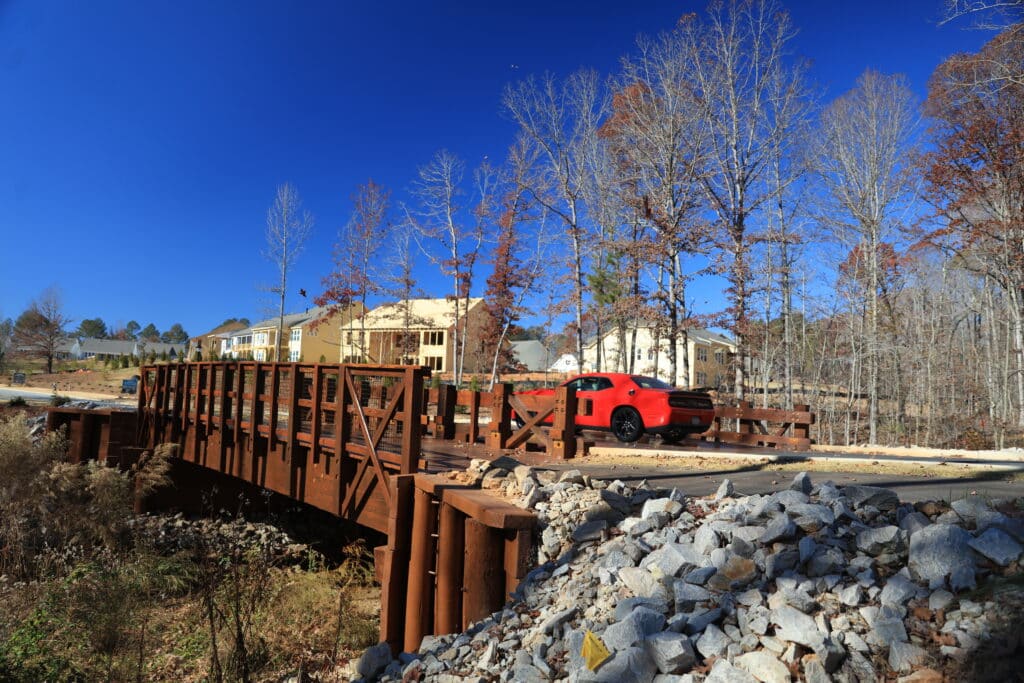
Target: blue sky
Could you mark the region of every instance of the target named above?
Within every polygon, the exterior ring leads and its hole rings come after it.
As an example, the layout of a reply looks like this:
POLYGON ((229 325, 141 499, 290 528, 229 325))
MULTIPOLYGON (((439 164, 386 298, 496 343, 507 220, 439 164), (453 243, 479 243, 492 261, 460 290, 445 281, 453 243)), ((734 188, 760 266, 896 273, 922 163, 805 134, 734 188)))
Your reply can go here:
MULTIPOLYGON (((68 314, 76 320, 100 316, 110 325, 134 319, 165 329, 177 321, 195 335, 232 316, 261 317, 266 311, 258 285, 273 280, 272 266, 261 257, 266 212, 278 183, 292 181, 316 219, 316 229, 294 273, 288 308, 301 309, 298 287, 319 293, 337 230, 349 217, 352 190, 370 176, 402 198, 418 170, 441 147, 457 153, 472 167, 485 156, 502 159, 515 131, 499 109, 504 84, 548 70, 561 75, 583 66, 610 74, 640 34, 669 29, 681 13, 703 10, 703 2, 433 2, 398 3, 256 2, 0 2, 0 317, 15 317, 48 286, 59 287, 68 314)), ((937 27, 943 0, 828 2, 785 2, 800 33, 793 48, 813 61, 812 75, 829 99, 850 88, 864 68, 906 73, 922 98, 928 76, 940 61, 954 52, 977 49, 990 34, 965 30, 965 24, 937 27)), ((440 278, 425 263, 420 271, 423 288, 444 294, 440 278)), ((715 291, 704 293, 713 306, 715 291)))

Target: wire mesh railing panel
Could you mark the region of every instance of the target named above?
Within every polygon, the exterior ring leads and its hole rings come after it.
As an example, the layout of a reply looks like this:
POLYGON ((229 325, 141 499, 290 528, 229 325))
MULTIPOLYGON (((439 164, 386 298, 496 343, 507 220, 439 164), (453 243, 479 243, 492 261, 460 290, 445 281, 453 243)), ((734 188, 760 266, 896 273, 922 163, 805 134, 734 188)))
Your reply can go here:
MULTIPOLYGON (((382 424, 386 416, 384 413, 391 399, 402 389, 402 378, 376 374, 366 374, 356 371, 352 373, 352 382, 356 392, 355 401, 363 410, 371 437, 383 428, 383 434, 376 449, 400 454, 402 445, 402 423, 393 415, 386 424, 382 424)), ((349 432, 351 443, 366 446, 367 441, 358 421, 354 421, 349 432)))

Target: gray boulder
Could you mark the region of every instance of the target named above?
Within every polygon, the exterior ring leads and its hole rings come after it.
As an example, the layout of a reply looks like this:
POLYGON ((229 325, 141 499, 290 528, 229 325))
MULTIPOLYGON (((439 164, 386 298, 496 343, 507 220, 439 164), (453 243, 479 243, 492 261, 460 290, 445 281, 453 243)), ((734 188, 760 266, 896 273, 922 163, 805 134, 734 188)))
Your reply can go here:
POLYGON ((882 526, 867 529, 857 534, 856 543, 858 549, 872 556, 876 556, 886 553, 897 553, 906 549, 906 532, 896 526, 882 526))
POLYGON ((988 528, 978 537, 970 541, 969 545, 977 552, 998 565, 1004 567, 1017 560, 1024 551, 1024 547, 1005 532, 997 528, 988 528))
POLYGON ((899 498, 893 490, 878 487, 859 485, 849 485, 841 489, 842 495, 847 498, 855 510, 866 506, 870 506, 882 511, 890 511, 899 506, 899 498))
POLYGON ((799 491, 805 494, 810 494, 812 490, 812 482, 807 472, 800 472, 794 477, 793 481, 790 485, 791 490, 799 491))
POLYGON ((579 677, 579 681, 589 683, 647 683, 652 680, 656 672, 656 665, 644 647, 632 647, 617 653, 604 663, 594 673, 584 667, 579 677))
POLYGON ((665 674, 683 673, 692 668, 696 660, 692 641, 684 635, 668 631, 655 634, 646 639, 645 646, 649 655, 656 665, 660 673, 665 674))
POLYGON ((725 659, 719 659, 715 663, 711 671, 705 679, 705 683, 758 683, 757 679, 747 672, 732 665, 725 659))
POLYGON ((705 659, 723 655, 732 641, 723 631, 713 624, 710 623, 696 642, 696 648, 705 659))
POLYGON ((788 667, 767 651, 763 650, 747 653, 735 658, 733 664, 751 674, 759 681, 766 683, 790 683, 791 677, 788 667))
POLYGON ((392 654, 389 646, 385 641, 367 649, 360 657, 356 664, 356 672, 359 677, 364 679, 371 680, 381 673, 392 661, 392 654))
POLYGON ((968 580, 973 581, 975 568, 970 545, 973 538, 970 533, 957 526, 946 524, 934 524, 920 530, 911 537, 908 560, 908 567, 912 577, 917 581, 926 582, 932 588, 942 587, 948 578, 959 585, 968 580))

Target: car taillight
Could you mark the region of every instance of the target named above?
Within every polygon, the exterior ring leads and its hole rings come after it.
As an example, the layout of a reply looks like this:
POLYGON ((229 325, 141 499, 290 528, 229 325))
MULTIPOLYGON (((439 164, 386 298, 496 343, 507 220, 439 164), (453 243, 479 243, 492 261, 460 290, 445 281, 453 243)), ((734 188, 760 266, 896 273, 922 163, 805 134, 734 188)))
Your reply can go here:
POLYGON ((713 409, 713 404, 710 397, 704 397, 673 394, 669 396, 669 405, 678 408, 685 408, 703 410, 709 410, 713 409))

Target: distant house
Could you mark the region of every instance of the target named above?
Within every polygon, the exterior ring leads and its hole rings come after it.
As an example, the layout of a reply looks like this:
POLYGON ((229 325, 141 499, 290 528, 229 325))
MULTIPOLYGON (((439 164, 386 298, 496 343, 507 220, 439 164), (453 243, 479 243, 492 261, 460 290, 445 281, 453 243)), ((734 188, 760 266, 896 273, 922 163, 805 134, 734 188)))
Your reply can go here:
MULTIPOLYGON (((354 304, 344 311, 332 313, 328 307, 314 307, 300 313, 292 313, 285 315, 282 326, 283 332, 281 347, 282 360, 289 362, 337 362, 341 336, 341 326, 348 324, 357 311, 361 310, 361 304, 354 304)), ((225 350, 224 357, 262 361, 275 361, 279 320, 275 317, 232 332, 229 339, 222 341, 222 346, 225 350)))
POLYGON ((246 328, 248 324, 238 321, 234 321, 220 325, 204 334, 193 337, 189 340, 189 348, 187 357, 194 360, 197 356, 205 360, 210 360, 214 358, 226 358, 230 357, 233 334, 246 328))
MULTIPOLYGON (((608 372, 629 372, 656 377, 673 384, 685 383, 692 387, 718 388, 729 384, 731 363, 736 349, 735 343, 722 335, 704 329, 689 329, 685 337, 685 356, 688 361, 687 374, 681 366, 677 370, 678 377, 669 377, 670 364, 668 343, 660 334, 654 324, 641 324, 627 331, 626 336, 629 346, 620 353, 620 337, 617 331, 610 331, 603 339, 603 344, 599 346, 596 339, 590 340, 584 348, 584 371, 596 371, 598 352, 602 354, 601 370, 608 372)), ((679 343, 676 355, 681 365, 684 356, 684 344, 679 343)))
POLYGON ((579 372, 579 366, 578 361, 575 355, 566 353, 559 356, 552 365, 547 368, 549 372, 568 373, 575 373, 579 372))
POLYGON ((515 362, 528 372, 543 372, 550 367, 554 359, 554 354, 539 340, 531 339, 510 342, 512 355, 515 362))
MULTIPOLYGON (((419 365, 426 366, 437 372, 452 372, 455 355, 454 341, 455 319, 453 302, 443 298, 435 299, 412 299, 406 304, 402 302, 382 305, 367 312, 362 321, 356 320, 344 328, 339 358, 343 362, 419 365)), ((482 298, 471 298, 460 322, 460 332, 468 333, 469 344, 464 371, 469 372, 481 372, 489 370, 489 361, 478 342, 489 315, 482 298)))
POLYGON ((185 344, 172 344, 142 340, 122 340, 112 339, 82 338, 76 340, 70 347, 69 356, 75 359, 82 360, 94 358, 98 360, 103 360, 134 356, 141 359, 145 359, 152 355, 162 357, 165 353, 169 359, 177 359, 185 349, 185 344))

